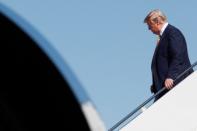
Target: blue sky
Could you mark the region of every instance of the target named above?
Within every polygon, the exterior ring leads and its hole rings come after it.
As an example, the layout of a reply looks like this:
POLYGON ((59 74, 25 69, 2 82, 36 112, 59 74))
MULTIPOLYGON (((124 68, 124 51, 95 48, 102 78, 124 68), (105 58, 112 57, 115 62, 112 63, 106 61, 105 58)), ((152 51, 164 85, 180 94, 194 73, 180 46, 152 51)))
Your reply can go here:
POLYGON ((90 97, 101 116, 108 129, 149 97, 151 96, 149 89, 151 82, 151 78, 150 65, 155 46, 156 38, 148 29, 146 25, 143 22, 144 18, 151 9, 160 9, 167 15, 169 23, 179 28, 185 36, 188 46, 189 56, 192 64, 197 60, 196 50, 197 48, 196 26, 197 20, 196 9, 197 1, 193 0, 180 0, 182 1, 162 0, 100 0, 96 1, 90 0, 57 0, 53 1, 47 0, 0 0, 0 2, 8 6, 25 19, 45 37, 63 57, 74 72, 82 85, 90 97))

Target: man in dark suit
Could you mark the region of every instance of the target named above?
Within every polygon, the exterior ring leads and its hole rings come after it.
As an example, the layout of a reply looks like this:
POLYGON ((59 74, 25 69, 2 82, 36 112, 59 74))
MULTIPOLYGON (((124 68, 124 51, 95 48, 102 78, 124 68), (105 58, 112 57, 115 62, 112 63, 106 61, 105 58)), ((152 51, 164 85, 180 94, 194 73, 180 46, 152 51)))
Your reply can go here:
POLYGON ((184 71, 191 66, 190 61, 188 55, 187 47, 185 38, 184 37, 180 30, 175 27, 167 23, 167 18, 164 14, 164 13, 159 10, 153 10, 148 14, 144 20, 144 21, 148 26, 149 30, 151 30, 154 34, 159 36, 160 39, 157 44, 152 60, 151 69, 153 82, 151 86, 151 91, 152 93, 156 93, 164 87, 166 88, 166 90, 158 96, 155 99, 155 101, 159 99, 162 96, 169 90, 190 74, 192 70, 187 74, 175 82, 176 77, 182 73, 184 71))

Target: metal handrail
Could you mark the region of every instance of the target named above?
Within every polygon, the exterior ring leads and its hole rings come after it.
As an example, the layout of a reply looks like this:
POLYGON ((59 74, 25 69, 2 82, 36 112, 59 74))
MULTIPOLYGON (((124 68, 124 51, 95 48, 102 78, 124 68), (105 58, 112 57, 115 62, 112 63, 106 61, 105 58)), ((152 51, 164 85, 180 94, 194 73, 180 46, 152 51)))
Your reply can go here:
MULTIPOLYGON (((118 127, 125 121, 128 119, 143 107, 152 100, 160 94, 165 90, 167 89, 164 87, 156 93, 150 97, 136 108, 122 119, 118 122, 112 127, 107 131, 112 131, 118 127)), ((197 61, 194 63, 187 69, 175 78, 174 83, 180 78, 187 73, 193 68, 197 65, 197 61)))

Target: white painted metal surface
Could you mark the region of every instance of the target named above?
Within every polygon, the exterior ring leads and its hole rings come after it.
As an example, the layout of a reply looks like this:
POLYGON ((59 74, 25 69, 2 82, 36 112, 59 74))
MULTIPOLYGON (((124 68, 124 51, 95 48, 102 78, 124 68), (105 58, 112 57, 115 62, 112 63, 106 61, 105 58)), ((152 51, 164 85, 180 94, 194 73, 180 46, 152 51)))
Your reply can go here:
POLYGON ((97 111, 94 107, 91 102, 86 102, 82 104, 82 109, 86 118, 87 121, 91 130, 92 131, 106 131, 106 130, 105 126, 103 122, 99 116, 100 116, 97 111))
POLYGON ((164 96, 156 102, 141 114, 129 123, 123 127, 120 131, 197 131, 197 78, 197 71, 193 73, 175 87, 164 96))

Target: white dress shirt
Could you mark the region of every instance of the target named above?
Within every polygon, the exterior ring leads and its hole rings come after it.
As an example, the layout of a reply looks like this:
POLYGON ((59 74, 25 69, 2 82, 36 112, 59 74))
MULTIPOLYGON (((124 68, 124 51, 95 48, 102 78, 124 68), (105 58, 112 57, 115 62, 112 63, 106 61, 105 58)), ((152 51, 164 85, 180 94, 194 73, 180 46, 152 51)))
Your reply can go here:
POLYGON ((161 37, 166 28, 168 24, 168 22, 166 22, 161 29, 160 34, 161 37))

